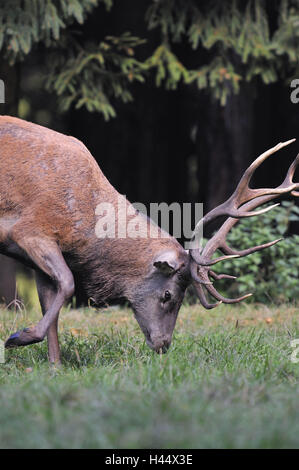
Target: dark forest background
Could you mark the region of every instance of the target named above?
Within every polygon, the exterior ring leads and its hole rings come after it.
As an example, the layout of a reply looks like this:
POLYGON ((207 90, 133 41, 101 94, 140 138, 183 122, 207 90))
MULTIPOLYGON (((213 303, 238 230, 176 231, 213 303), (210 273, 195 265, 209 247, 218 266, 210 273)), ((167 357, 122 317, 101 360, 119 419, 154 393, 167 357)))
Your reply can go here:
MULTIPOLYGON (((81 139, 89 149, 112 184, 132 202, 203 202, 206 211, 217 205, 230 195, 245 168, 256 156, 277 143, 299 135, 299 105, 291 102, 291 81, 299 76, 299 2, 279 0, 266 1, 124 0, 47 1, 41 0, 13 0, 0 2, 0 76, 6 86, 6 101, 0 107, 0 113, 18 116, 81 139)), ((283 152, 281 158, 274 157, 260 169, 254 181, 256 185, 271 186, 280 183, 299 146, 295 144, 283 152)), ((0 256, 0 297, 8 303, 15 297, 15 263, 0 256)), ((294 224, 291 231, 298 231, 294 224)))

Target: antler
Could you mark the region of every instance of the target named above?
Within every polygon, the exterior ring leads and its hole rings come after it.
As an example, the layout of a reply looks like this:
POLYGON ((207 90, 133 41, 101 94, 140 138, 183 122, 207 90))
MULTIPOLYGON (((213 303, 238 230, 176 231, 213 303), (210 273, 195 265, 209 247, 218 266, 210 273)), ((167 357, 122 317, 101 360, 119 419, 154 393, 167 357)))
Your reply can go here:
POLYGON ((219 275, 213 272, 209 267, 223 260, 242 257, 271 246, 279 242, 281 238, 265 244, 242 250, 236 250, 229 247, 226 241, 226 237, 233 226, 238 222, 240 218, 253 216, 262 214, 270 210, 280 204, 275 204, 265 208, 255 211, 254 209, 271 200, 281 195, 289 192, 294 196, 299 196, 299 183, 294 183, 293 179, 295 171, 299 163, 299 153, 291 165, 283 182, 280 186, 272 189, 265 188, 257 189, 250 188, 249 184, 256 169, 271 155, 297 139, 293 139, 279 144, 260 155, 247 169, 241 179, 236 189, 229 199, 212 210, 201 219, 197 225, 193 234, 192 241, 194 241, 196 234, 212 220, 221 216, 227 216, 229 217, 209 241, 208 241, 203 250, 199 248, 193 248, 189 250, 191 261, 191 274, 196 291, 203 306, 208 309, 216 307, 220 303, 236 303, 252 295, 251 293, 235 299, 226 298, 219 294, 211 282, 210 277, 216 280, 224 278, 234 279, 236 277, 223 274, 219 275), (213 304, 209 304, 205 296, 204 287, 218 302, 213 304), (212 260, 213 254, 219 249, 225 255, 212 260))

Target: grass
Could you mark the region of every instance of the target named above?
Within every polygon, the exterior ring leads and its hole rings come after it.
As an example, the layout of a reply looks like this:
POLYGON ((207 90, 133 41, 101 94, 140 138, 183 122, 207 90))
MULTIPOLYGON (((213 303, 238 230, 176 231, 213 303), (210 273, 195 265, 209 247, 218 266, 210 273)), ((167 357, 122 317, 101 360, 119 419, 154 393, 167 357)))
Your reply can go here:
MULTIPOLYGON (((137 324, 129 310, 110 308, 97 312, 93 309, 65 310, 61 313, 60 329, 63 363, 61 369, 50 369, 47 363, 47 342, 6 352, 6 364, 0 364, 0 448, 299 448, 299 365, 290 361, 291 349, 290 341, 299 337, 298 319, 299 313, 295 306, 267 307, 263 305, 244 305, 240 306, 221 306, 212 311, 207 311, 198 306, 183 306, 178 319, 172 347, 167 355, 159 356, 148 349, 137 324)), ((36 307, 29 312, 0 310, 0 338, 4 339, 19 328, 37 322, 41 314, 36 307)))

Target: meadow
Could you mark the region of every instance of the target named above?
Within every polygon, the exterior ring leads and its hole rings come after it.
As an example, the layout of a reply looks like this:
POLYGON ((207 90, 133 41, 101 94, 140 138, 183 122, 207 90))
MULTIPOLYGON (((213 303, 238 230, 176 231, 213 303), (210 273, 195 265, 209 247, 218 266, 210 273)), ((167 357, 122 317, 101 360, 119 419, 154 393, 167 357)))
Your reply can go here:
MULTIPOLYGON (((181 307, 172 345, 167 355, 158 355, 148 348, 131 311, 126 308, 109 308, 97 311, 92 308, 78 309, 65 308, 60 317, 60 340, 62 348, 62 366, 58 368, 48 367, 46 342, 24 348, 6 351, 6 362, 0 365, 0 448, 251 448, 299 448, 299 364, 291 362, 291 340, 299 338, 299 309, 294 305, 269 306, 243 303, 237 306, 221 306, 210 312, 197 305, 181 307)), ((38 307, 28 309, 21 307, 14 310, 0 309, 0 337, 2 341, 19 328, 35 323, 41 317, 38 307)))

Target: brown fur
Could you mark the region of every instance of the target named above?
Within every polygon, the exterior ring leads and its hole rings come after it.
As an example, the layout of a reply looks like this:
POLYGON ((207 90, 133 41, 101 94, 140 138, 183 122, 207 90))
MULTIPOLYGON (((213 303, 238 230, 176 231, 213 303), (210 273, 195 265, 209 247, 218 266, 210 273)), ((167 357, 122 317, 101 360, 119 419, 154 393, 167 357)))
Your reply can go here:
MULTIPOLYGON (((171 237, 155 239, 98 239, 95 234, 96 217, 95 212, 96 205, 103 201, 116 205, 119 195, 103 174, 87 148, 77 139, 19 119, 7 116, 0 116, 0 247, 6 247, 6 253, 20 259, 31 266, 31 260, 17 249, 7 253, 7 246, 10 240, 20 247, 23 239, 30 237, 44 237, 57 243, 75 278, 77 287, 84 290, 86 298, 93 298, 97 304, 121 297, 130 298, 132 288, 148 271, 152 264, 152 260, 159 252, 171 247, 183 261, 186 257, 185 252, 176 240, 171 237)), ((148 219, 148 226, 153 223, 148 219)))

